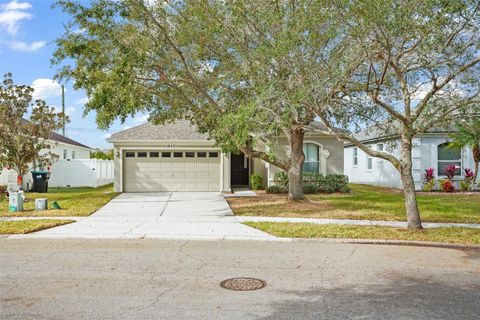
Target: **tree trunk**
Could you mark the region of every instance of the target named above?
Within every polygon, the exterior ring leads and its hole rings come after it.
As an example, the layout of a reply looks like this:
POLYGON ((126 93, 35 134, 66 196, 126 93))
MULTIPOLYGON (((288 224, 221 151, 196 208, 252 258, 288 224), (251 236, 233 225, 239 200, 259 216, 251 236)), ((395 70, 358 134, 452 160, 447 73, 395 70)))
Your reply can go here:
POLYGON ((289 140, 291 151, 290 164, 288 172, 288 178, 289 182, 288 187, 288 200, 304 200, 303 185, 303 167, 305 156, 303 152, 304 130, 303 128, 296 128, 290 131, 289 140))
POLYGON ((480 146, 477 144, 472 147, 472 151, 474 160, 474 177, 473 182, 472 189, 475 189, 475 185, 477 182, 478 172, 479 168, 480 156, 480 146))
POLYGON ((401 166, 400 171, 401 179, 403 187, 404 194, 408 228, 411 229, 422 229, 422 225, 416 197, 415 186, 412 171, 412 137, 401 137, 401 166))

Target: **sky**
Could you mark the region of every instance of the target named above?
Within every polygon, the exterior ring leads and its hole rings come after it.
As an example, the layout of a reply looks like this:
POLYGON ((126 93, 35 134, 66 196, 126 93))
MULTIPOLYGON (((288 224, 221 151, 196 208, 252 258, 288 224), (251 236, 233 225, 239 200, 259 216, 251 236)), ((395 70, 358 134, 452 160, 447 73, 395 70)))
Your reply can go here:
MULTIPOLYGON (((50 105, 61 111, 61 84, 53 79, 56 73, 56 66, 51 66, 50 59, 55 49, 55 41, 64 31, 64 27, 70 18, 58 8, 50 8, 54 1, 46 0, 0 0, 0 77, 9 72, 13 74, 13 79, 16 84, 30 85, 35 88, 34 98, 44 99, 50 105)), ((123 124, 117 121, 106 131, 98 130, 95 120, 95 113, 91 112, 84 116, 84 105, 88 98, 84 91, 74 91, 71 80, 65 84, 65 108, 70 120, 66 128, 66 135, 70 138, 94 148, 112 148, 111 144, 105 141, 111 134, 146 122, 147 116, 139 114, 132 118, 126 120, 123 124)))

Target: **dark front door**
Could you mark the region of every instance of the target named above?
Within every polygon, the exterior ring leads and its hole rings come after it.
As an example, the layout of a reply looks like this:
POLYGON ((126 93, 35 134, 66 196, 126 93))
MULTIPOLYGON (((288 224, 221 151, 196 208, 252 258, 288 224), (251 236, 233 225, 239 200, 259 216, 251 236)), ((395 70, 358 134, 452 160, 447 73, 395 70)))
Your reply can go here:
POLYGON ((249 161, 245 157, 243 153, 241 154, 231 154, 231 185, 234 186, 249 185, 249 161))

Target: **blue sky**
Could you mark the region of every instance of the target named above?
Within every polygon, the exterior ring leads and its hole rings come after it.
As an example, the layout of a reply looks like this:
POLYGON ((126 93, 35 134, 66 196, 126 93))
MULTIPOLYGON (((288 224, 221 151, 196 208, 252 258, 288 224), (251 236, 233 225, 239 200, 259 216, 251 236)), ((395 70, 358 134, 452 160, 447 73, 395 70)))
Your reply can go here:
MULTIPOLYGON (((42 98, 50 105, 57 108, 61 108, 61 88, 59 83, 52 80, 56 72, 55 67, 50 66, 50 58, 55 49, 54 41, 62 34, 69 17, 58 8, 52 9, 51 6, 54 1, 44 0, 32 0, 28 1, 16 0, 0 0, 0 71, 2 78, 5 73, 12 72, 15 83, 34 86, 36 98, 42 98)), ((107 148, 112 146, 104 140, 112 133, 134 126, 146 121, 146 117, 140 114, 122 124, 117 120, 108 131, 99 131, 95 122, 95 113, 92 112, 83 117, 84 104, 87 98, 83 91, 74 91, 71 83, 65 83, 66 94, 65 92, 66 109, 71 121, 67 126, 67 136, 91 147, 107 148)))

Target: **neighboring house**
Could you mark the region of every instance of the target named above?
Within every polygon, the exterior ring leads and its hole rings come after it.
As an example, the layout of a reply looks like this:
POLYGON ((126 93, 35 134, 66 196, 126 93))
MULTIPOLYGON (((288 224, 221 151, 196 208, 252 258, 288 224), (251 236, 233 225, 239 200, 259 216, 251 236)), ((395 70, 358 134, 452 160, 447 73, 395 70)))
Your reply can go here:
MULTIPOLYGON (((42 150, 42 152, 47 152, 49 151, 59 156, 58 160, 90 159, 91 148, 72 139, 63 136, 54 132, 50 132, 48 139, 52 148, 46 150, 42 150)), ((0 184, 16 184, 16 173, 14 170, 10 170, 3 168, 0 174, 0 184)), ((26 190, 30 190, 33 184, 33 179, 30 172, 23 176, 23 188, 26 190)), ((30 169, 34 169, 32 164, 30 169)))
MULTIPOLYGON (((259 159, 251 159, 242 154, 225 154, 205 135, 197 132, 196 128, 186 121, 177 121, 173 123, 162 125, 155 125, 148 123, 113 134, 108 141, 114 143, 114 183, 115 191, 120 192, 186 191, 231 191, 232 186, 248 186, 250 177, 254 173, 262 175, 266 185, 272 185, 274 173, 281 170, 259 159)), ((343 173, 343 143, 339 142, 335 137, 327 133, 318 123, 313 129, 306 132, 304 149, 306 154, 305 170, 324 174, 343 173)), ((275 149, 276 153, 285 158, 289 149, 286 139, 279 138, 275 149)))
MULTIPOLYGON (((418 135, 413 140, 412 160, 413 162, 413 175, 416 189, 421 191, 424 181, 424 177, 425 169, 434 168, 435 170, 436 179, 446 178, 445 173, 445 168, 452 164, 457 166, 455 180, 462 180, 463 169, 468 168, 473 170, 474 164, 471 148, 465 148, 458 150, 447 147, 450 140, 449 135, 453 131, 442 129, 432 129, 430 132, 418 135)), ((344 147, 344 172, 349 178, 349 182, 396 188, 403 188, 398 171, 394 168, 392 164, 386 160, 369 156, 353 144, 346 143, 344 147)), ((356 138, 374 150, 389 152, 398 158, 400 154, 399 141, 398 136, 393 135, 387 136, 383 136, 376 133, 375 130, 368 130, 359 133, 356 138)))

